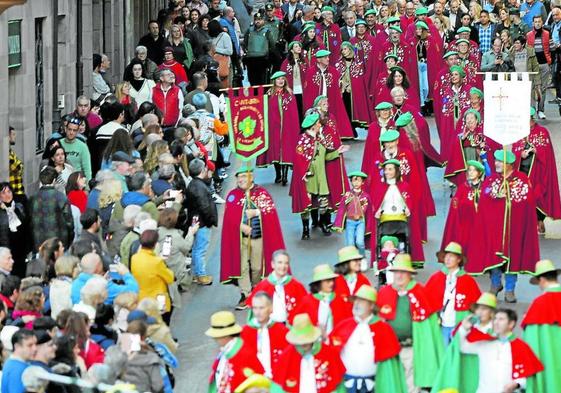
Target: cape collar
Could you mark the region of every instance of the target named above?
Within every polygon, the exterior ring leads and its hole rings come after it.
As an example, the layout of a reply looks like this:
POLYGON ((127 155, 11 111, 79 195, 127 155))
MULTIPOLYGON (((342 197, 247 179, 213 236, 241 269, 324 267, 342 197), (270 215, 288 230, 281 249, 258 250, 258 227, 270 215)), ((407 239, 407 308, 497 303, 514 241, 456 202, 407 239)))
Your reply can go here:
POLYGON ((291 281, 292 277, 288 274, 283 277, 279 280, 274 272, 273 272, 269 274, 268 278, 269 282, 276 286, 277 285, 285 285, 289 282, 291 281))
POLYGON ((328 294, 320 293, 313 294, 313 295, 317 300, 321 301, 326 300, 330 303, 334 298, 336 293, 332 292, 328 294))

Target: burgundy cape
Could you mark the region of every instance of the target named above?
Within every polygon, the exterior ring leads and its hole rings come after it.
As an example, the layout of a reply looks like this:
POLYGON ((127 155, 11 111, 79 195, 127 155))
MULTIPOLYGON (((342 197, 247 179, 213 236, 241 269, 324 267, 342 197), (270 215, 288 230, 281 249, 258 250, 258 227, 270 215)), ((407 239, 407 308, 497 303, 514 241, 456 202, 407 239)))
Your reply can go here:
MULTIPOLYGON (((373 116, 372 111, 372 107, 369 95, 368 82, 367 74, 365 70, 365 64, 355 56, 348 67, 351 84, 351 101, 352 113, 348 115, 351 116, 351 121, 365 124, 369 124, 372 120, 373 116)), ((342 57, 335 63, 335 67, 342 77, 347 68, 347 63, 342 57)))
POLYGON ((520 165, 521 153, 524 149, 527 140, 536 150, 536 154, 534 154, 529 174, 529 179, 534 187, 537 207, 548 217, 555 219, 561 219, 561 205, 555 156, 553 150, 549 133, 547 129, 538 124, 534 124, 528 137, 514 144, 512 149, 517 158, 516 168, 520 165))
MULTIPOLYGON (((450 72, 449 67, 445 64, 440 70, 437 75, 436 79, 432 85, 433 97, 433 108, 434 112, 435 122, 438 126, 440 120, 440 116, 442 111, 442 102, 441 97, 444 92, 445 91, 450 88, 450 72)), ((442 138, 440 135, 440 130, 438 130, 441 141, 442 143, 442 138)), ((441 143, 440 151, 442 152, 443 148, 441 143)))
POLYGON ((469 53, 468 58, 464 60, 460 60, 460 65, 463 67, 466 74, 465 82, 480 89, 483 89, 483 79, 481 74, 477 74, 480 72, 481 61, 481 57, 469 53))
POLYGON ((340 27, 337 24, 333 23, 327 26, 323 23, 317 23, 315 29, 317 37, 321 39, 325 45, 326 49, 330 51, 331 53, 329 57, 332 63, 338 60, 339 55, 342 42, 341 33, 340 27))
MULTIPOLYGON (((346 192, 340 200, 339 205, 333 225, 333 229, 344 230, 346 223, 346 206, 352 199, 354 195, 352 190, 346 192)), ((373 219, 372 221, 373 216, 371 199, 368 193, 364 191, 362 191, 359 198, 362 206, 367 206, 364 210, 365 230, 365 236, 372 232, 373 219)))
MULTIPOLYGON (((442 43, 440 41, 439 36, 431 33, 426 39, 427 57, 427 69, 429 98, 433 98, 433 92, 431 88, 436 80, 439 72, 443 65, 442 55, 443 55, 442 43)), ((417 51, 416 47, 419 40, 417 37, 413 37, 406 48, 406 59, 404 66, 412 86, 416 87, 417 96, 419 94, 419 80, 417 56, 417 51)))
POLYGON ((351 37, 349 41, 356 49, 356 54, 358 57, 364 64, 368 89, 368 94, 373 101, 374 90, 376 83, 375 65, 376 61, 375 56, 375 45, 376 41, 374 37, 367 33, 361 38, 357 36, 351 37))
POLYGON ((401 28, 403 32, 407 32, 409 26, 413 24, 414 25, 416 21, 416 19, 415 15, 413 15, 410 17, 409 18, 406 14, 400 16, 400 28, 401 28))
POLYGON ((267 150, 256 159, 257 166, 266 166, 274 163, 289 164, 293 163, 296 145, 299 135, 300 128, 297 102, 295 96, 284 89, 268 95, 268 114, 269 146, 267 150))
POLYGON ((500 196, 499 191, 503 185, 503 174, 493 174, 483 182, 480 199, 471 242, 478 246, 470 248, 467 257, 466 271, 472 274, 480 274, 497 266, 506 265, 506 271, 513 273, 528 273, 534 271, 535 264, 540 258, 537 228, 536 206, 533 187, 525 174, 515 170, 507 179, 510 192, 510 208, 507 209, 505 198, 500 196))
MULTIPOLYGON (((408 217, 410 253, 414 263, 424 263, 424 254, 421 235, 422 223, 418 215, 418 205, 414 196, 411 192, 408 184, 403 180, 396 184, 406 204, 412 214, 408 217)), ((388 185, 377 175, 372 181, 371 186, 372 205, 374 213, 381 207, 383 200, 388 189, 388 185)), ((376 254, 378 237, 377 230, 377 225, 372 225, 371 244, 371 261, 377 260, 376 254)))
POLYGON ((395 44, 390 41, 388 36, 383 40, 378 37, 379 45, 375 46, 374 57, 373 73, 376 77, 385 70, 387 69, 384 59, 387 55, 392 54, 396 55, 398 58, 397 65, 402 67, 405 62, 407 56, 406 49, 407 46, 405 42, 402 38, 399 44, 395 44))
MULTIPOLYGON (((221 265, 220 282, 227 283, 240 277, 241 273, 241 239, 242 237, 240 229, 244 212, 244 202, 247 194, 239 188, 235 188, 227 194, 222 231, 221 254, 221 265)), ((271 267, 272 253, 280 249, 285 249, 285 245, 280 224, 274 202, 266 189, 258 185, 254 185, 250 192, 250 197, 252 201, 261 212, 260 216, 262 229, 263 249, 263 258, 262 262, 263 270, 263 275, 270 273, 271 267)))
MULTIPOLYGON (((475 58, 480 62, 481 60, 481 53, 479 50, 479 46, 475 41, 471 40, 469 40, 469 54, 475 58)), ((450 42, 448 48, 449 51, 458 51, 457 43, 457 39, 450 42)))
MULTIPOLYGON (((326 73, 326 87, 329 106, 329 110, 337 120, 338 129, 339 135, 343 138, 354 138, 354 133, 348 116, 346 110, 339 87, 340 74, 334 66, 329 66, 326 73)), ((309 68, 305 75, 303 83, 304 97, 303 95, 304 110, 312 108, 315 100, 318 96, 322 94, 322 77, 317 63, 309 68)))
MULTIPOLYGON (((417 20, 413 21, 415 22, 409 24, 406 29, 403 29, 404 33, 404 36, 406 40, 411 41, 416 38, 416 24, 417 20)), ((427 25, 429 29, 429 34, 433 37, 437 37, 440 39, 439 31, 438 30, 431 19, 427 17, 424 21, 427 25)))
POLYGON ((381 144, 379 140, 381 134, 386 131, 391 126, 395 123, 390 119, 388 123, 385 127, 380 126, 378 119, 374 119, 374 121, 370 124, 364 146, 362 163, 361 168, 362 171, 368 174, 369 171, 371 171, 375 164, 374 162, 381 148, 381 144))
MULTIPOLYGON (((294 67, 293 65, 289 63, 287 57, 281 64, 280 70, 286 73, 286 77, 289 87, 293 90, 294 67)), ((303 61, 299 63, 301 80, 302 84, 304 83, 304 79, 307 71, 309 67, 307 60, 304 58, 304 54, 302 52, 301 56, 303 61)))
MULTIPOLYGON (((454 298, 454 310, 458 312, 470 310, 472 306, 479 298, 481 294, 481 291, 475 279, 462 270, 457 275, 457 280, 455 288, 456 294, 454 298)), ((441 306, 437 309, 440 311, 443 306, 443 301, 446 289, 446 273, 442 271, 438 271, 431 275, 425 286, 428 293, 433 299, 433 304, 441 306)))
MULTIPOLYGON (((387 84, 387 76, 386 78, 386 82, 384 82, 380 79, 377 86, 377 92, 375 100, 376 104, 384 101, 392 103, 393 101, 391 94, 391 90, 387 84)), ((418 89, 412 86, 406 89, 404 87, 405 95, 405 100, 417 113, 421 107, 419 94, 418 89)), ((408 77, 409 75, 408 71, 407 73, 408 77)))

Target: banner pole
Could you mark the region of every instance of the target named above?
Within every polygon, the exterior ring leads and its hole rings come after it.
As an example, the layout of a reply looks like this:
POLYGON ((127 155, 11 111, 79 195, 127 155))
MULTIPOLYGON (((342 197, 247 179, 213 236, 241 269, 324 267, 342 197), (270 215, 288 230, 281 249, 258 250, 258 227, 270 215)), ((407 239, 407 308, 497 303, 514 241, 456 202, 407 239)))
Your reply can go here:
POLYGON ((219 89, 219 91, 233 91, 246 89, 270 87, 275 86, 272 84, 267 84, 265 85, 246 86, 242 87, 229 88, 219 89))

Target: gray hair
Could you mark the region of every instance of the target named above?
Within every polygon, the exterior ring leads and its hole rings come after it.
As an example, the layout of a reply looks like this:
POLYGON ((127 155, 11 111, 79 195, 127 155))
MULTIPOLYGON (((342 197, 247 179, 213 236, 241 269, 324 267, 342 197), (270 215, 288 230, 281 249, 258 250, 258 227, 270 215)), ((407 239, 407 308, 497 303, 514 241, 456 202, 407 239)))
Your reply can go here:
POLYGON ((191 104, 185 104, 182 110, 182 116, 185 118, 189 117, 192 114, 196 111, 196 108, 191 104))
POLYGON ((166 164, 158 167, 158 177, 164 180, 168 180, 171 179, 175 172, 175 167, 171 164, 166 164))
POLYGON ((5 247, 0 247, 0 259, 2 259, 9 255, 11 255, 11 250, 9 248, 5 247))
POLYGON ((27 391, 31 391, 42 392, 48 386, 49 382, 46 378, 49 374, 46 370, 41 367, 31 365, 24 370, 21 376, 21 383, 23 384, 27 391))
POLYGON ((160 74, 160 78, 161 80, 163 76, 167 74, 173 74, 173 72, 169 69, 164 69, 162 70, 161 70, 160 74))
POLYGON ((137 191, 142 189, 149 180, 149 178, 145 172, 139 171, 141 172, 137 172, 131 176, 130 181, 129 187, 130 191, 137 191))
POLYGON ((283 249, 278 249, 272 253, 272 261, 273 261, 279 256, 286 256, 289 260, 290 262, 290 256, 287 250, 283 249))
POLYGON ((146 113, 141 119, 143 129, 152 124, 158 124, 159 121, 158 116, 152 113, 146 113))
POLYGON ((143 53, 147 53, 147 48, 144 46, 140 45, 135 48, 135 54, 143 53))
POLYGON ((94 276, 87 280, 85 284, 80 291, 80 300, 84 303, 95 307, 99 304, 103 302, 107 297, 107 289, 108 281, 104 278, 95 274, 94 276))
POLYGON ((192 177, 195 177, 200 175, 203 171, 206 165, 205 162, 199 159, 193 159, 189 164, 189 172, 192 177))
POLYGON ((158 159, 158 163, 160 166, 165 165, 174 164, 175 162, 175 160, 172 154, 167 152, 159 155, 158 159))
POLYGON ((132 227, 134 224, 135 220, 137 216, 141 211, 141 207, 138 205, 129 205, 124 209, 123 214, 123 221, 124 225, 128 227, 132 227))
POLYGON ((151 219, 151 215, 149 213, 141 211, 135 218, 134 221, 134 225, 135 227, 139 227, 142 222, 146 220, 151 219))
POLYGON ((314 12, 315 8, 313 6, 309 5, 305 5, 303 8, 303 14, 306 14, 314 12))
POLYGON ((86 101, 89 106, 91 104, 91 100, 86 96, 85 95, 81 95, 77 98, 76 102, 77 106, 80 102, 82 102, 86 101))
POLYGON ((391 89, 390 94, 392 97, 398 93, 400 93, 405 94, 405 90, 400 86, 395 86, 395 87, 391 89))
POLYGON ((110 170, 104 169, 106 170, 101 170, 97 172, 95 179, 96 183, 99 184, 107 180, 115 179, 115 178, 112 171, 110 170))

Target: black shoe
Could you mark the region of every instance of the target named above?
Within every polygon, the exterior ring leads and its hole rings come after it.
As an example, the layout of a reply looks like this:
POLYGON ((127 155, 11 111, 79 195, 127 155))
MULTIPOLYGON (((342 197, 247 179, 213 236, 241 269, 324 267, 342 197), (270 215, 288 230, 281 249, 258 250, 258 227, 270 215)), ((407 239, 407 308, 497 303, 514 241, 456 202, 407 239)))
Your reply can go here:
POLYGON ((238 303, 235 308, 235 310, 241 311, 246 309, 249 307, 246 303, 246 296, 243 294, 242 294, 238 303))
POLYGON ((282 175, 281 182, 282 180, 282 186, 286 186, 288 182, 287 175, 288 177, 288 172, 289 168, 288 165, 283 165, 281 169, 282 175))
POLYGON ((308 240, 310 239, 309 224, 309 219, 302 219, 303 230, 301 239, 304 240, 308 240))
POLYGON ((313 209, 310 211, 310 215, 312 220, 312 228, 317 228, 319 225, 319 213, 318 209, 313 209))
POLYGON ((331 225, 331 220, 330 213, 325 213, 320 216, 320 220, 319 225, 321 230, 325 237, 326 236, 331 236, 332 233, 329 227, 330 223, 331 225))
POLYGON ((281 183, 281 178, 282 180, 281 173, 281 168, 280 164, 276 163, 274 163, 275 173, 276 173, 274 182, 277 184, 281 183))

